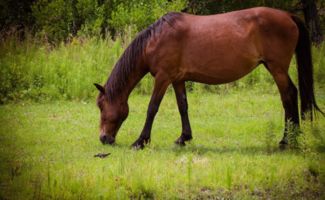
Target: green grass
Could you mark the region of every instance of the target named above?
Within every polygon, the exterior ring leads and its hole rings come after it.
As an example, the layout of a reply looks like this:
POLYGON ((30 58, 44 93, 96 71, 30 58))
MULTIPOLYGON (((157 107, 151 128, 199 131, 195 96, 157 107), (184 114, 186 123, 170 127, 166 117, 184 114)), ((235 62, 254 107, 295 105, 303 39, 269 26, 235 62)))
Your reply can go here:
MULTIPOLYGON (((283 124, 283 111, 277 90, 273 85, 267 92, 243 90, 230 90, 221 94, 189 93, 189 111, 194 140, 182 149, 172 144, 181 133, 181 124, 174 95, 170 92, 165 96, 153 126, 151 144, 144 149, 137 151, 130 149, 131 143, 138 137, 144 123, 149 96, 134 95, 129 99, 130 115, 119 132, 116 146, 101 145, 98 138, 99 112, 95 105, 95 100, 88 102, 60 101, 39 104, 27 102, 0 106, 0 199, 172 199, 268 199, 324 199, 325 179, 325 120, 322 116, 311 126, 309 122, 302 125, 304 133, 299 139, 299 148, 294 150, 279 151, 278 143, 282 136, 283 124), (106 159, 94 158, 95 153, 112 153, 106 159)), ((317 98, 321 108, 325 108, 325 94, 317 90, 317 98)))
MULTIPOLYGON (((0 43, 0 104, 11 102, 17 102, 23 100, 41 101, 54 100, 85 100, 97 96, 97 90, 94 90, 93 83, 99 83, 104 84, 118 59, 132 39, 132 34, 128 33, 113 40, 109 38, 103 39, 94 37, 90 38, 72 38, 70 43, 63 43, 55 47, 50 46, 46 43, 29 36, 23 42, 13 36, 0 43)), ((252 87, 259 87, 263 89, 270 86, 274 83, 273 79, 264 67, 259 67, 241 80, 226 86, 211 86, 196 84, 188 84, 188 89, 198 92, 222 92, 230 87, 241 88, 252 87)), ((315 78, 315 83, 319 85, 324 84, 325 68, 325 43, 323 43, 319 49, 313 48, 313 55, 315 78)), ((135 92, 139 94, 151 94, 153 82, 149 74, 135 87, 135 92)), ((295 81, 297 76, 294 58, 290 68, 291 76, 295 81)))

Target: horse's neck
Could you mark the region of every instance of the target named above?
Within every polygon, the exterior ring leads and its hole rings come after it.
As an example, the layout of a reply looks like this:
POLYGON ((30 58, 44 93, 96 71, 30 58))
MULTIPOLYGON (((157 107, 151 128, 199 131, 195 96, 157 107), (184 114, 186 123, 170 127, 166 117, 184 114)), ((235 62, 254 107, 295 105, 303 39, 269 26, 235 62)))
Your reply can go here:
POLYGON ((119 100, 117 101, 124 103, 122 102, 127 102, 130 94, 133 90, 135 87, 147 73, 147 71, 142 69, 140 68, 142 67, 136 67, 139 69, 134 70, 130 75, 127 82, 124 87, 121 91, 114 99, 119 100))

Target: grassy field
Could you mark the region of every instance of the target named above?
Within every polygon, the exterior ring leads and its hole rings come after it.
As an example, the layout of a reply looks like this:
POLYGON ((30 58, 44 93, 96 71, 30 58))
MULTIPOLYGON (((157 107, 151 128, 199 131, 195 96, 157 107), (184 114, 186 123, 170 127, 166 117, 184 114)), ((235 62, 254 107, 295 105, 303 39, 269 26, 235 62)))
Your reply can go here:
MULTIPOLYGON (((115 146, 102 145, 99 141, 98 127, 99 113, 94 101, 86 102, 60 101, 45 103, 22 102, 18 104, 0 105, 0 199, 172 199, 325 199, 325 119, 321 116, 315 124, 305 123, 301 126, 304 132, 299 139, 298 149, 281 151, 278 148, 278 143, 282 136, 283 122, 283 112, 278 93, 274 86, 265 90, 226 90, 218 94, 190 93, 188 98, 190 119, 193 131, 194 140, 185 147, 181 148, 174 145, 173 141, 180 135, 181 125, 174 94, 170 91, 164 99, 153 126, 151 144, 143 150, 135 151, 130 148, 131 143, 138 137, 144 123, 149 96, 133 95, 129 100, 130 114, 120 131, 115 146), (98 153, 112 153, 104 159, 93 157, 98 153)), ((316 93, 320 107, 325 109, 325 95, 320 88, 316 93)))

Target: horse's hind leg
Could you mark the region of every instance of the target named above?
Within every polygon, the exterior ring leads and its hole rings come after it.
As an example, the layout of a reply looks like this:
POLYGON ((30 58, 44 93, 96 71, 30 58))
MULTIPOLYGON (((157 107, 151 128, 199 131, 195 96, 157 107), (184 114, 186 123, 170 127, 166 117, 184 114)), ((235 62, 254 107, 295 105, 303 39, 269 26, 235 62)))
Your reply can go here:
POLYGON ((282 102, 285 112, 285 126, 283 139, 280 142, 280 148, 285 148, 285 147, 288 143, 288 137, 287 139, 288 132, 293 130, 299 127, 299 122, 298 103, 297 90, 295 86, 291 80, 288 74, 288 67, 284 68, 275 68, 275 65, 266 65, 266 66, 272 75, 276 83, 280 93, 282 102))
POLYGON ((185 141, 191 140, 192 138, 192 133, 188 116, 188 106, 186 94, 185 82, 176 82, 172 84, 175 92, 176 97, 179 111, 181 116, 182 126, 182 131, 181 135, 175 142, 176 144, 181 145, 185 145, 185 141))

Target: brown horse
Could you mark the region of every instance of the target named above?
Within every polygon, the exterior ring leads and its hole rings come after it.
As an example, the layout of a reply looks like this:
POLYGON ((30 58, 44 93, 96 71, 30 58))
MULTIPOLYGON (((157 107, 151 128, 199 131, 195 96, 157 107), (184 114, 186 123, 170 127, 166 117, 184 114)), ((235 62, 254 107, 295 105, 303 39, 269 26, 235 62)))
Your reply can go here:
POLYGON ((300 97, 301 101, 301 117, 305 120, 307 112, 312 121, 315 110, 320 111, 315 100, 313 86, 313 69, 309 34, 303 22, 297 17, 283 11, 269 8, 261 7, 208 16, 198 16, 182 13, 168 13, 144 30, 133 40, 116 64, 105 86, 95 85, 100 92, 96 102, 101 111, 100 134, 101 143, 115 143, 115 137, 122 123, 128 117, 128 97, 135 86, 149 71, 155 79, 154 88, 147 112, 146 122, 139 138, 133 143, 133 147, 142 148, 150 141, 150 135, 153 121, 168 86, 172 84, 175 92, 182 123, 182 132, 180 137, 176 140, 176 144, 185 145, 185 141, 192 140, 192 135, 188 115, 188 108, 185 87, 185 81, 194 81, 209 84, 219 84, 232 82, 246 75, 262 63, 273 77, 278 87, 285 112, 285 123, 284 136, 280 143, 284 147, 288 142, 286 137, 288 130, 289 122, 299 127, 299 120, 297 90, 287 72, 294 52, 297 59, 300 97))

